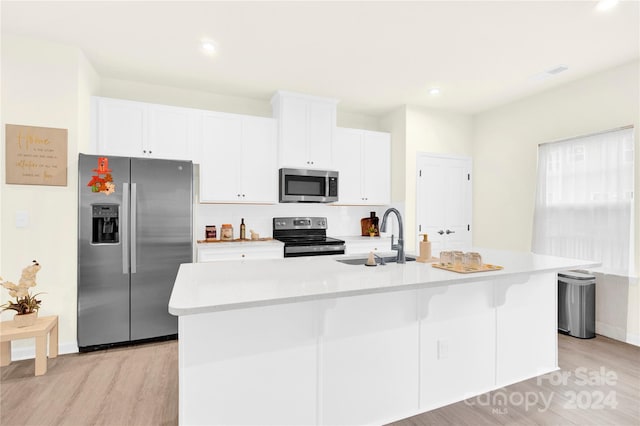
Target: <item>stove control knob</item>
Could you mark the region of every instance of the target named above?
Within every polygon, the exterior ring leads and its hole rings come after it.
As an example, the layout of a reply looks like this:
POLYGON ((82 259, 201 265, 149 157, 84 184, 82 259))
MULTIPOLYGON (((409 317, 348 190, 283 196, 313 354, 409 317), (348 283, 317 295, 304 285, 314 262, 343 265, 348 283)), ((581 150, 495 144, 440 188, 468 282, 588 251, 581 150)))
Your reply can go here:
POLYGON ((325 226, 326 224, 327 223, 323 220, 322 220, 317 223, 321 226, 325 226))

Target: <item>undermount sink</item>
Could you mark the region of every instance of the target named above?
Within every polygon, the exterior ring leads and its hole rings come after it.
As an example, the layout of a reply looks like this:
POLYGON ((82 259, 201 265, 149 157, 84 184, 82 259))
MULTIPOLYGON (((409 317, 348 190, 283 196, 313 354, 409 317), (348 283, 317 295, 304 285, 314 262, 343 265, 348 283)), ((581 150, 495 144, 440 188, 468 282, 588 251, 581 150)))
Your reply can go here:
MULTIPOLYGON (((340 259, 336 259, 336 261, 342 263, 350 265, 365 265, 368 259, 368 255, 364 257, 352 258, 340 259)), ((396 256, 387 256, 382 258, 385 263, 394 263, 398 260, 396 256)), ((417 259, 413 256, 406 255, 405 259, 407 262, 416 260, 417 259)), ((380 258, 376 258, 376 263, 381 266, 382 263, 380 258)))

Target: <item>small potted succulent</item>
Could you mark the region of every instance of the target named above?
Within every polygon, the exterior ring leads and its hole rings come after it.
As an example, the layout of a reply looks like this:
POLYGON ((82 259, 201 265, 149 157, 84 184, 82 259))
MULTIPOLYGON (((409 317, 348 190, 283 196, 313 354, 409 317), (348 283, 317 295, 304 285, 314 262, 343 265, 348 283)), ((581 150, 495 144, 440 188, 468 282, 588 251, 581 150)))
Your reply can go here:
POLYGON ((368 228, 368 230, 370 237, 375 237, 376 235, 377 230, 375 226, 372 223, 368 228))
POLYGON ((40 293, 32 295, 29 289, 36 286, 36 275, 40 268, 38 262, 34 260, 31 265, 24 268, 19 282, 17 285, 9 281, 4 281, 0 276, 1 285, 7 289, 11 297, 15 297, 15 301, 10 301, 0 306, 2 311, 9 310, 17 311, 14 317, 14 322, 17 327, 26 327, 34 324, 36 320, 41 301, 36 298, 40 293))

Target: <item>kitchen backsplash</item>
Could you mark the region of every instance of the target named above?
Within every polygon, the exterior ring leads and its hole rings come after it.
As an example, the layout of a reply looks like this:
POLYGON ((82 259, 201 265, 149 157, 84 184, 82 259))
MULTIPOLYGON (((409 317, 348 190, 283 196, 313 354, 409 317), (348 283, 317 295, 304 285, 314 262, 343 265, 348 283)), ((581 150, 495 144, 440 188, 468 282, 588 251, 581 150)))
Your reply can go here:
MULTIPOLYGON (((195 240, 205 239, 205 226, 210 225, 215 225, 218 231, 223 223, 231 223, 234 228, 234 238, 238 238, 241 218, 245 221, 247 238, 251 237, 248 230, 253 230, 263 237, 272 237, 272 219, 276 217, 297 216, 314 216, 327 217, 328 226, 327 235, 336 237, 361 235, 360 219, 369 216, 371 211, 375 211, 380 220, 384 212, 389 206, 334 206, 325 204, 305 203, 283 203, 272 205, 209 204, 196 204, 195 208, 196 214, 194 229, 195 240)), ((389 233, 395 232, 397 235, 395 215, 390 224, 389 233)), ((404 207, 395 204, 391 206, 398 209, 404 217, 404 207)))

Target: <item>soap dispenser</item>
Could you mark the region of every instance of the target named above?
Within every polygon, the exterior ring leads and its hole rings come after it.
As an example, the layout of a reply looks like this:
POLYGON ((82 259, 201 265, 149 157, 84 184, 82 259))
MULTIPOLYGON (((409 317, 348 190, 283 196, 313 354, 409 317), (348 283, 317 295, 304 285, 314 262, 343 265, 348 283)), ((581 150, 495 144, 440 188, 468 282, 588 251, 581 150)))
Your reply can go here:
POLYGON ((427 263, 431 261, 432 257, 431 241, 428 240, 428 234, 419 234, 423 236, 423 241, 420 242, 420 246, 419 250, 420 254, 416 260, 419 262, 427 263))

